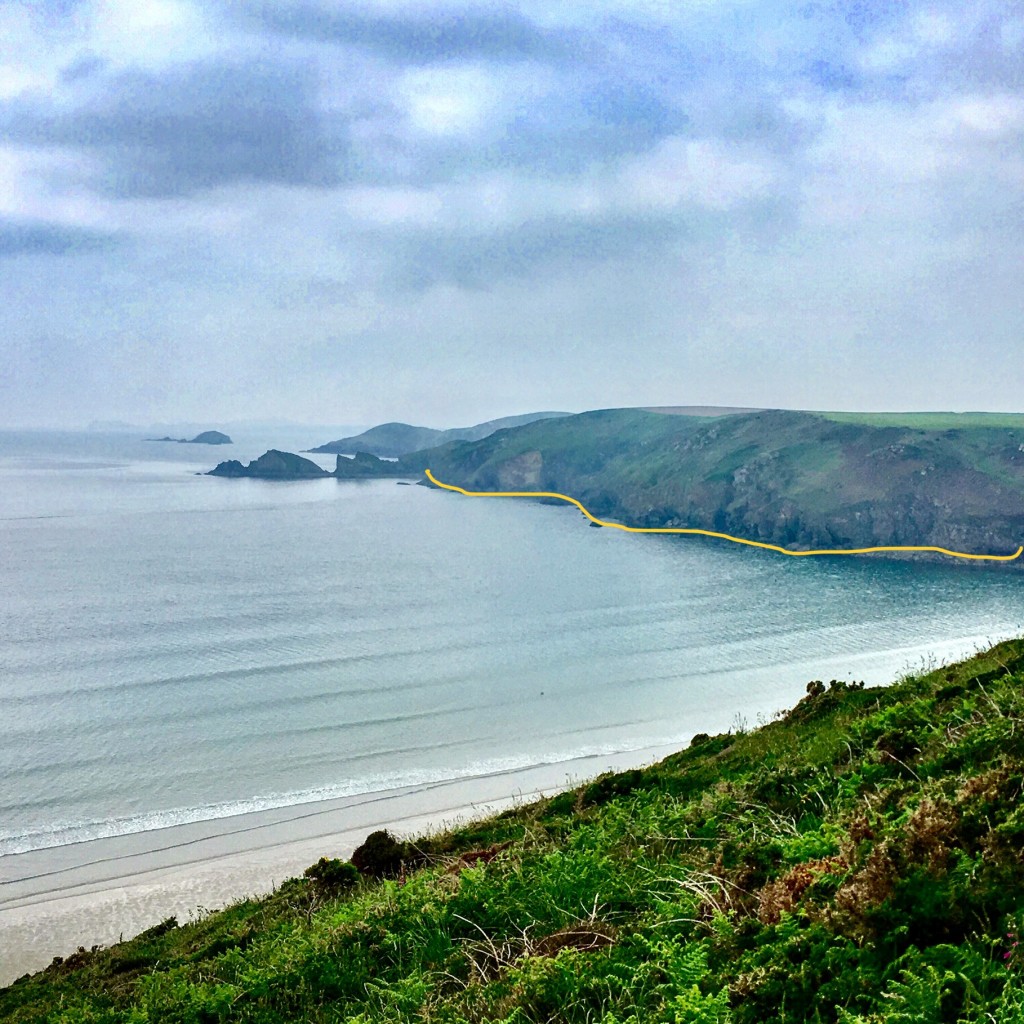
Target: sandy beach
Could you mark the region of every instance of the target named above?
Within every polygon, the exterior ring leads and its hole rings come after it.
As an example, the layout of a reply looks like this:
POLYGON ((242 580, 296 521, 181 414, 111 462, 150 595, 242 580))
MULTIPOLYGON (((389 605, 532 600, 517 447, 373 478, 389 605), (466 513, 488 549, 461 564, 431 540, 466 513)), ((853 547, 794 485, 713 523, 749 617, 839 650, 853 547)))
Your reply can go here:
POLYGON ((420 835, 562 790, 601 773, 654 763, 686 744, 678 744, 581 758, 506 772, 280 808, 8 856, 0 858, 0 985, 48 965, 55 955, 65 956, 80 946, 112 945, 174 914, 181 921, 248 896, 269 892, 284 879, 298 875, 321 856, 347 857, 369 832, 385 827, 407 838, 420 835))

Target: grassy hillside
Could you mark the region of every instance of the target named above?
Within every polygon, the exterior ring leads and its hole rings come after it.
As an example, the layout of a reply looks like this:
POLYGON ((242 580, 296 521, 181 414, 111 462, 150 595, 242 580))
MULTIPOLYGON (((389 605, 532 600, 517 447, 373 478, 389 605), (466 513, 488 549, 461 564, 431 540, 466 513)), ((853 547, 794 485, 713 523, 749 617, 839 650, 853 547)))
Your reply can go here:
POLYGON ((330 442, 310 450, 314 452, 353 455, 361 452, 383 457, 396 457, 412 452, 460 440, 473 441, 483 439, 498 430, 516 427, 536 421, 567 416, 571 414, 556 412, 539 412, 502 418, 462 428, 436 429, 395 422, 378 425, 360 434, 330 442))
POLYGON ((429 467, 443 481, 476 490, 522 489, 559 491, 580 499, 593 513, 616 518, 630 525, 699 527, 796 548, 927 544, 981 553, 1012 553, 1024 539, 1024 416, 1016 423, 969 419, 957 429, 848 422, 812 413, 769 411, 714 417, 672 416, 638 410, 609 410, 538 423, 498 433, 476 443, 457 443, 405 457, 400 465, 411 470, 429 467))
POLYGON ((630 1024, 821 1022, 1007 1022, 1024 1020, 1024 958, 1016 942, 1024 923, 1024 640, 1004 643, 964 663, 877 689, 814 682, 795 708, 755 731, 695 737, 691 747, 647 770, 605 776, 577 789, 455 832, 389 848, 385 841, 359 853, 362 875, 340 862, 322 862, 263 901, 248 901, 179 928, 172 921, 111 949, 77 953, 0 993, 0 1018, 78 1022, 381 1021, 630 1024))

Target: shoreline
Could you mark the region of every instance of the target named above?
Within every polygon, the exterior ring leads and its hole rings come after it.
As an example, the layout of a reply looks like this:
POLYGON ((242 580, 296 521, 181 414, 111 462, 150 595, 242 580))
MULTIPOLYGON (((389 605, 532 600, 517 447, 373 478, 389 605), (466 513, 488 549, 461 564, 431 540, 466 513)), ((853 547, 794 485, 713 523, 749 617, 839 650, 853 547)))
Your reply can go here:
POLYGON ((8 855, 0 858, 0 987, 47 966, 55 956, 67 956, 80 946, 111 945, 174 915, 182 921, 247 897, 267 894, 288 877, 296 877, 322 856, 347 858, 370 832, 384 827, 406 838, 444 829, 570 788, 607 770, 622 770, 653 763, 685 747, 687 738, 672 743, 494 772, 487 774, 257 811, 8 855))

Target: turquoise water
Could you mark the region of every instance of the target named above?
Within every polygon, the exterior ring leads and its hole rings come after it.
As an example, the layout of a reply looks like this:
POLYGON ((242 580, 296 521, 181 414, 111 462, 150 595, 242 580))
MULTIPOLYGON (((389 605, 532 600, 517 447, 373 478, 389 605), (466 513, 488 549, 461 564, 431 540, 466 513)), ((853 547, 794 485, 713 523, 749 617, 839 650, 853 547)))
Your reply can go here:
POLYGON ((1024 631, 1024 575, 1004 569, 843 559, 797 560, 697 539, 646 537, 590 528, 576 510, 512 500, 473 500, 393 481, 272 483, 197 476, 223 458, 253 458, 271 445, 295 450, 325 440, 324 436, 243 438, 232 448, 148 444, 128 437, 7 433, 0 443, 0 855, 176 823, 671 741, 756 720, 798 700, 808 679, 840 677, 884 683, 901 671, 1024 631))

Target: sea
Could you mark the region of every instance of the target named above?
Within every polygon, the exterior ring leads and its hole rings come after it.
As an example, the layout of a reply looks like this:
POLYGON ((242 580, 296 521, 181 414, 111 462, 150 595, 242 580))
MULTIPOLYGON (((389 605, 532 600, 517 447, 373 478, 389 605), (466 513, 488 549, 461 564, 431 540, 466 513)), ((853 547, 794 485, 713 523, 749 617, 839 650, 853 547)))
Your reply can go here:
POLYGON ((703 538, 645 536, 592 528, 576 509, 517 499, 477 499, 394 481, 263 482, 203 476, 222 458, 250 460, 271 446, 296 451, 331 439, 313 430, 253 430, 228 447, 158 443, 133 434, 0 432, 0 856, 323 800, 689 741, 694 733, 750 729, 800 699, 809 680, 834 678, 882 684, 1024 632, 1024 574, 1001 567, 896 561, 878 557, 795 559, 703 538))

